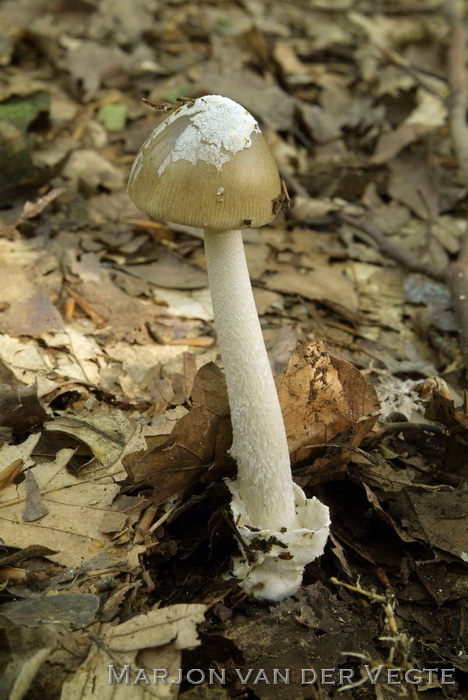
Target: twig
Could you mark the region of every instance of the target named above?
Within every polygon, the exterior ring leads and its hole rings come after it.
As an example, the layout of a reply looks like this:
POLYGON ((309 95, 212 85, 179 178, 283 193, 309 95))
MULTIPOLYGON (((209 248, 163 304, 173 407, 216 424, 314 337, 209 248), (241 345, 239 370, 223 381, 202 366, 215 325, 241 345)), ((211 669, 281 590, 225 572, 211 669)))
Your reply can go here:
POLYGON ((310 196, 307 190, 292 173, 289 172, 286 168, 279 166, 279 171, 281 179, 285 182, 286 186, 297 195, 307 198, 310 196))
POLYGON ((343 213, 336 213, 335 216, 342 221, 367 234, 376 242, 381 252, 411 271, 426 275, 447 285, 451 293, 453 308, 458 330, 460 346, 465 365, 465 371, 468 367, 468 235, 465 233, 458 259, 450 264, 445 268, 441 268, 429 262, 422 262, 413 254, 388 240, 382 232, 374 225, 369 222, 362 221, 343 213))
POLYGON ((382 428, 381 433, 394 432, 407 432, 413 430, 417 430, 429 432, 439 435, 444 434, 445 430, 442 426, 422 423, 410 422, 389 422, 379 421, 379 424, 382 428))
POLYGON ((370 236, 377 244, 381 252, 411 271, 421 273, 439 281, 447 282, 447 270, 428 262, 423 262, 415 255, 390 241, 376 226, 369 222, 362 221, 342 212, 339 212, 334 215, 342 221, 363 232, 370 236))
POLYGON ((330 580, 331 583, 337 586, 341 586, 349 590, 360 594, 374 601, 379 602, 383 604, 387 604, 389 599, 388 597, 362 588, 358 578, 356 585, 352 585, 344 582, 339 581, 336 577, 331 577, 330 580))
POLYGON ((462 351, 467 367, 468 365, 468 232, 465 232, 465 236, 463 241, 461 250, 459 254, 458 259, 449 266, 447 274, 447 283, 451 293, 454 309, 454 315, 458 322, 458 329, 462 351))
MULTIPOLYGON (((466 112, 468 104, 468 93, 465 78, 465 63, 466 33, 461 19, 456 12, 454 2, 450 0, 447 7, 447 15, 452 28, 452 40, 448 55, 449 67, 449 82, 451 90, 451 102, 449 116, 449 124, 455 152, 457 157, 464 183, 468 186, 468 127, 466 121, 466 112)), ((447 283, 451 292, 454 308, 454 313, 457 320, 462 353, 468 367, 468 230, 465 234, 457 261, 451 264, 447 271, 447 283)))
MULTIPOLYGON (((383 595, 362 588, 358 579, 356 585, 348 584, 340 581, 333 576, 329 581, 336 586, 340 586, 380 603, 385 617, 385 623, 391 635, 379 637, 379 640, 389 644, 389 650, 385 665, 386 669, 394 669, 399 671, 402 690, 407 698, 408 694, 413 700, 418 700, 418 694, 412 684, 408 685, 402 670, 407 671, 413 664, 409 657, 412 644, 414 640, 403 630, 399 631, 395 615, 396 598, 389 590, 383 595)), ((380 662, 376 662, 365 654, 353 652, 342 651, 342 655, 353 656, 372 665, 371 674, 383 666, 380 662)), ((356 682, 340 687, 338 692, 343 692, 363 685, 369 681, 369 670, 366 677, 364 676, 356 682)))
POLYGON ((107 320, 98 313, 94 309, 90 303, 80 294, 73 289, 67 286, 66 290, 69 295, 73 298, 76 303, 89 318, 94 322, 96 326, 101 327, 107 324, 107 320))
MULTIPOLYGON (((440 93, 436 90, 421 76, 422 70, 415 67, 405 58, 393 50, 379 43, 376 43, 377 48, 395 65, 396 65, 406 72, 412 77, 416 84, 427 92, 441 99, 440 93)), ((432 74, 436 78, 440 79, 440 76, 432 74)))
MULTIPOLYGON (((423 262, 415 255, 390 241, 374 224, 360 220, 343 212, 336 212, 335 217, 343 222, 368 235, 377 245, 380 251, 396 262, 411 271, 426 275, 436 280, 447 284, 451 293, 455 317, 457 321, 461 350, 465 363, 465 367, 468 368, 468 232, 465 233, 458 259, 444 268, 440 267, 429 262, 423 262)), ((302 197, 307 197, 308 193, 300 182, 292 174, 282 171, 281 175, 290 189, 296 194, 302 197)), ((468 131, 467 133, 467 146, 468 144, 468 131)))
POLYGON ((448 62, 449 82, 451 93, 449 120, 449 124, 455 150, 465 185, 468 185, 468 128, 466 122, 466 114, 468 95, 465 80, 465 61, 466 33, 462 22, 455 9, 454 2, 450 0, 447 6, 447 17, 452 29, 452 39, 448 55, 448 62))

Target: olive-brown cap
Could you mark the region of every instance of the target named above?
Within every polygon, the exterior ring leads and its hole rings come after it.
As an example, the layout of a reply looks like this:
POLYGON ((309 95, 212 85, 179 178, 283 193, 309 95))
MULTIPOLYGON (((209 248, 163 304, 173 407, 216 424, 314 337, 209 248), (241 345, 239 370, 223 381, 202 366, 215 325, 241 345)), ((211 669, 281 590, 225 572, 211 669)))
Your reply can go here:
POLYGON ((140 149, 133 165, 128 185, 128 193, 136 206, 150 215, 175 223, 213 230, 230 230, 266 224, 274 218, 277 210, 275 202, 281 193, 281 184, 276 163, 255 119, 241 106, 228 98, 216 95, 209 95, 184 104, 156 128, 140 149))

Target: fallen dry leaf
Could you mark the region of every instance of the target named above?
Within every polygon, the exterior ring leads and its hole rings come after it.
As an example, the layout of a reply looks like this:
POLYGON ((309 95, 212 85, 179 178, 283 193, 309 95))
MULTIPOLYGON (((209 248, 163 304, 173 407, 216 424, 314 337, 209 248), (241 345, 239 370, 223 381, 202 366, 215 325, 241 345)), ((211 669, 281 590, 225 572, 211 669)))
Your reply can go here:
POLYGON ((200 644, 196 630, 197 624, 203 622, 206 606, 201 604, 178 604, 164 608, 152 610, 116 626, 103 625, 99 635, 100 641, 99 645, 93 644, 87 657, 75 673, 64 683, 61 698, 65 700, 82 700, 99 697, 103 700, 125 700, 128 696, 128 683, 115 681, 127 670, 132 687, 132 697, 136 700, 149 700, 153 698, 175 700, 178 695, 179 687, 177 681, 182 649, 192 649, 200 644), (167 669, 166 684, 161 681, 152 685, 153 675, 147 684, 143 676, 134 686, 141 663, 136 656, 145 649, 155 652, 142 658, 152 659, 150 668, 167 669), (166 653, 169 644, 173 654, 166 653), (109 670, 109 666, 113 666, 114 674, 109 670))
POLYGON ((48 414, 37 396, 37 387, 35 384, 28 386, 18 381, 11 370, 0 360, 0 426, 8 427, 15 431, 21 431, 41 424, 47 419, 48 414))
POLYGON ((39 627, 44 624, 62 624, 75 629, 86 627, 95 621, 100 605, 99 596, 92 594, 69 594, 65 593, 42 598, 38 600, 21 600, 1 605, 1 614, 15 624, 21 624, 27 627, 39 627))
POLYGON ((431 546, 460 558, 463 562, 468 563, 468 536, 467 499, 467 489, 465 485, 456 490, 447 490, 427 493, 411 490, 402 493, 397 508, 400 513, 404 500, 411 504, 410 508, 405 509, 408 514, 405 518, 404 527, 412 536, 430 543, 431 546))
POLYGON ((56 331, 63 328, 63 322, 59 313, 45 293, 29 280, 28 276, 24 274, 17 269, 4 263, 0 263, 0 273, 2 281, 2 288, 0 292, 0 302, 5 305, 4 310, 0 312, 0 332, 9 334, 11 336, 37 336, 48 331, 56 331))
POLYGON ((73 151, 63 171, 63 175, 69 180, 76 189, 80 189, 84 188, 88 193, 97 191, 100 185, 111 191, 120 189, 124 183, 123 176, 120 170, 96 151, 89 149, 80 149, 73 151))
POLYGON ((213 313, 210 293, 208 288, 197 289, 188 291, 182 291, 154 286, 153 291, 154 297, 157 303, 163 303, 167 305, 166 313, 171 315, 208 321, 213 319, 213 313))
POLYGON ((130 63, 130 57, 119 48, 111 45, 103 45, 94 41, 82 41, 76 42, 71 40, 67 60, 69 70, 74 79, 82 82, 86 95, 86 102, 94 97, 102 84, 109 86, 125 85, 127 81, 127 73, 130 63))
POLYGON ((358 464, 357 470, 359 475, 359 479, 363 481, 371 487, 375 487, 386 492, 398 492, 409 487, 413 487, 416 472, 411 469, 407 469, 399 471, 389 464, 372 464, 367 461, 354 459, 358 464))
POLYGON ((341 269, 327 267, 320 268, 301 274, 291 266, 290 270, 269 276, 266 280, 266 287, 271 290, 278 291, 288 294, 299 295, 311 300, 318 301, 342 313, 345 317, 350 314, 354 317, 358 309, 358 299, 352 283, 345 275, 341 269))
POLYGON ((0 519, 3 539, 11 546, 21 548, 33 545, 42 545, 58 552, 50 558, 74 569, 106 548, 112 554, 112 545, 110 539, 101 532, 101 524, 107 513, 112 513, 112 503, 121 489, 118 485, 110 483, 100 483, 78 478, 67 471, 66 465, 74 453, 73 449, 62 449, 54 461, 30 468, 39 487, 43 505, 48 509, 39 520, 24 522, 23 511, 27 495, 25 481, 18 485, 11 484, 3 491, 0 506, 0 519))
POLYGON ((377 145, 376 151, 371 159, 372 163, 380 164, 389 160, 399 153, 404 147, 426 134, 444 125, 447 117, 447 109, 442 99, 420 88, 417 93, 417 106, 407 118, 400 124, 396 130, 381 136, 377 145))
POLYGON ((110 476, 114 478, 119 478, 120 474, 116 471, 116 467, 128 443, 138 429, 138 425, 131 418, 128 414, 118 409, 112 409, 104 403, 85 408, 78 415, 70 416, 65 415, 47 423, 45 429, 49 432, 69 436, 73 438, 69 443, 73 445, 79 444, 86 445, 93 458, 85 465, 81 465, 80 476, 93 477, 110 476))
POLYGON ((54 188, 48 192, 45 196, 39 198, 34 202, 27 201, 24 205, 23 210, 12 224, 0 222, 0 234, 8 238, 15 238, 21 235, 18 230, 18 226, 26 221, 39 215, 52 201, 65 192, 64 188, 54 188))
POLYGON ((31 455, 40 438, 40 433, 36 433, 30 435, 25 441, 19 444, 13 445, 4 444, 0 446, 0 472, 11 469, 12 463, 18 460, 22 461, 25 468, 33 463, 31 459, 31 455))
POLYGON ((127 266, 123 268, 126 272, 153 284, 159 287, 182 290, 183 289, 197 289, 207 287, 208 283, 206 272, 194 265, 190 264, 180 257, 175 255, 169 251, 162 248, 159 253, 158 259, 150 265, 135 265, 127 266))
POLYGON ((193 648, 199 644, 195 625, 203 621, 206 606, 202 604, 179 604, 151 611, 144 615, 137 616, 117 626, 110 629, 107 642, 110 650, 119 652, 132 651, 155 646, 161 646, 171 642, 180 650, 193 648))
POLYGON ((393 199, 406 205, 417 214, 420 218, 435 217, 439 214, 440 206, 440 200, 439 191, 432 174, 430 165, 426 160, 424 147, 415 148, 409 153, 403 152, 389 162, 390 176, 388 187, 389 193, 393 199))
POLYGON ((301 345, 292 355, 285 371, 277 380, 278 392, 283 413, 290 452, 295 460, 304 459, 310 452, 310 448, 315 445, 325 445, 334 440, 338 435, 351 431, 353 438, 353 445, 357 446, 376 421, 379 407, 376 391, 355 367, 346 361, 335 358, 326 353, 322 341, 317 341, 313 343, 301 345))
POLYGON ((124 460, 132 478, 138 483, 145 483, 155 487, 154 498, 157 504, 161 503, 199 481, 209 474, 211 479, 215 478, 211 467, 222 467, 228 462, 227 451, 231 445, 232 439, 226 386, 223 374, 212 362, 201 368, 196 375, 192 392, 192 400, 194 408, 177 422, 169 437, 135 463, 124 460))
POLYGON ((8 465, 0 471, 0 491, 3 491, 18 475, 21 471, 24 465, 23 459, 16 459, 9 465, 8 465))
POLYGON ((22 517, 24 522, 33 522, 40 519, 48 514, 48 510, 42 501, 39 487, 36 481, 32 469, 26 470, 25 489, 25 504, 22 517))

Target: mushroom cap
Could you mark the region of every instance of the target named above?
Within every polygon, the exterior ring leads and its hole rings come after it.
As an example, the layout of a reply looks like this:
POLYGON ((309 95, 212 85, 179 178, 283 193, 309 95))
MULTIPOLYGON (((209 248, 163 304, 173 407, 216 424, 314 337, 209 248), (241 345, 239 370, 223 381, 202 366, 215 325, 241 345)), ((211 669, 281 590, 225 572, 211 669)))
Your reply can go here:
POLYGON ((209 95, 182 105, 157 127, 142 146, 134 162, 128 185, 128 193, 135 205, 149 215, 172 222, 212 230, 230 230, 266 224, 273 219, 277 211, 275 201, 281 194, 281 183, 274 158, 254 118, 241 106, 228 98, 216 95, 209 95))

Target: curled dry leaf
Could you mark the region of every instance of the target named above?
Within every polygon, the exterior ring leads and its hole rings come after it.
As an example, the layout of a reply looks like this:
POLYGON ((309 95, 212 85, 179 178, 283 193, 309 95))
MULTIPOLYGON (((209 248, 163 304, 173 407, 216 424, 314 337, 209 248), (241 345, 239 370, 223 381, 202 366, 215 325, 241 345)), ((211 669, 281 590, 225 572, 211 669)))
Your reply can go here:
POLYGON ((0 426, 10 428, 18 431, 25 430, 34 426, 42 423, 48 416, 47 412, 41 403, 37 395, 37 385, 26 385, 18 380, 13 373, 0 358, 0 426))
POLYGON ((186 414, 176 423, 169 438, 147 453, 133 467, 124 459, 124 464, 135 481, 155 486, 154 497, 158 505, 203 478, 210 466, 221 467, 228 461, 227 451, 232 441, 227 394, 223 373, 211 362, 201 368, 195 378, 192 394, 193 410, 186 414))
MULTIPOLYGON (((310 454, 313 446, 326 444, 345 433, 348 440, 355 448, 375 424, 379 407, 376 391, 355 367, 346 361, 331 357, 324 350, 321 341, 299 347, 292 355, 286 370, 278 379, 277 384, 284 417, 290 452, 294 461, 305 460, 310 454)), ((223 470, 223 477, 229 461, 227 453, 232 441, 229 419, 229 408, 223 374, 212 362, 201 368, 196 376, 192 393, 193 409, 176 423, 170 436, 144 455, 135 463, 124 463, 132 478, 137 482, 155 486, 154 497, 159 504, 199 481, 213 465, 223 470)), ((210 479, 215 477, 210 469, 210 479)))
POLYGON ((353 446, 357 446, 374 425, 379 409, 379 405, 375 389, 367 383, 363 375, 349 362, 332 357, 326 353, 321 340, 302 345, 292 354, 286 370, 277 383, 286 429, 290 451, 294 460, 303 460, 309 455, 312 446, 327 444, 343 433, 351 433, 353 446))
POLYGON ((443 387, 439 383, 439 388, 432 390, 427 397, 427 403, 425 413, 425 418, 443 425, 447 430, 446 447, 444 455, 444 471, 457 476, 462 480, 466 480, 468 476, 468 416, 464 407, 455 407, 455 402, 444 393, 443 387))
POLYGON ((0 471, 0 491, 4 490, 18 475, 21 471, 24 465, 23 459, 16 459, 0 471))

